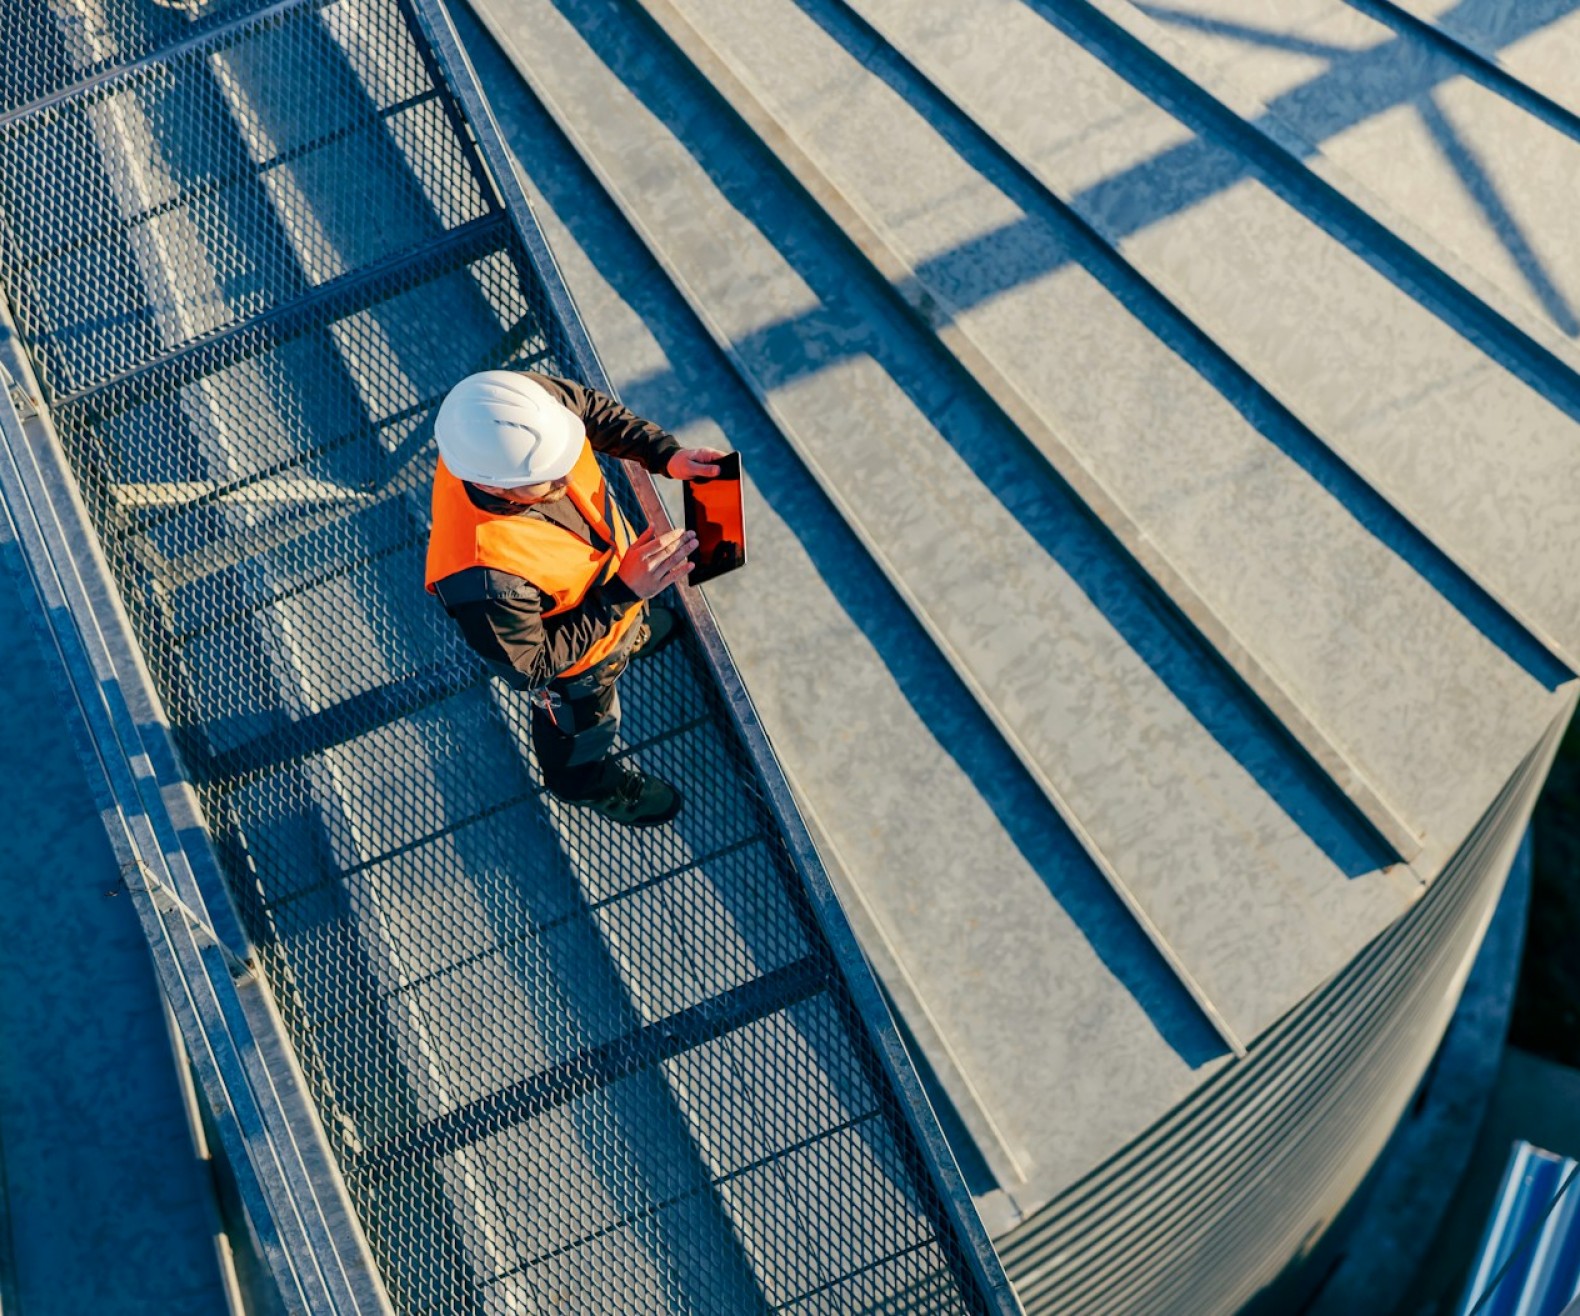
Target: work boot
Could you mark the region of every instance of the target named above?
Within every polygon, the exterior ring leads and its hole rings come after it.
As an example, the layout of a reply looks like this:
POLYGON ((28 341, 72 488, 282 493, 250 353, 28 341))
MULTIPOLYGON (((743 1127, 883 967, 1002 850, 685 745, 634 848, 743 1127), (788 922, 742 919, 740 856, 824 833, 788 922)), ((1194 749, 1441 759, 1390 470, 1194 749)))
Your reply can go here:
POLYGON ((635 629, 633 646, 630 653, 632 660, 650 656, 668 645, 679 633, 680 628, 678 619, 673 611, 663 606, 650 605, 647 616, 635 629))
POLYGON ((684 799, 677 788, 658 777, 643 773, 628 763, 622 761, 611 766, 620 779, 609 793, 589 799, 569 802, 584 805, 615 823, 627 826, 651 826, 668 822, 678 814, 684 799))

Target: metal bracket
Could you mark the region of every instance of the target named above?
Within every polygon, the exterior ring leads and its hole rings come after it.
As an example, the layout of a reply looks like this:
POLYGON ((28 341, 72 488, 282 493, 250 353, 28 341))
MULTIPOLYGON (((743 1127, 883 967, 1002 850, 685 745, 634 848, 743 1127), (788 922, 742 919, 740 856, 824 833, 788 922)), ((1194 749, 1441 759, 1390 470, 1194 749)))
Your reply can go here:
POLYGON ((161 916, 177 913, 189 926, 200 946, 217 948, 235 983, 247 983, 256 979, 256 967, 250 956, 242 957, 217 936, 208 921, 193 910, 139 858, 121 865, 121 874, 125 885, 134 893, 140 890, 148 895, 161 916))
POLYGON ((19 419, 24 419, 37 415, 41 406, 39 399, 29 392, 25 385, 15 379, 4 363, 0 361, 0 381, 5 388, 19 419))

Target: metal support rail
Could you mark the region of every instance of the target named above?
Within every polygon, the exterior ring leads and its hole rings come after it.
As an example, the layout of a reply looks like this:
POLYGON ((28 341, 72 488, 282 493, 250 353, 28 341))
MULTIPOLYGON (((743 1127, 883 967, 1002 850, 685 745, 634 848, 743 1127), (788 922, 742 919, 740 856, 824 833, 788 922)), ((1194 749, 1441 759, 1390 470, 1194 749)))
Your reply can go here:
MULTIPOLYGON (((268 1063, 255 1035, 252 1017, 269 1011, 246 946, 227 944, 216 931, 197 873, 217 882, 205 854, 191 852, 181 838, 193 819, 179 817, 170 797, 182 798, 162 720, 134 715, 127 691, 144 687, 129 626, 114 601, 116 591, 41 408, 24 423, 16 394, 32 401, 32 390, 6 373, 0 399, 0 495, 35 591, 41 627, 60 656, 83 736, 80 740, 109 840, 148 941, 158 976, 237 1185, 255 1243, 291 1314, 335 1316, 389 1311, 366 1250, 331 1177, 322 1173, 323 1151, 303 1144, 313 1129, 288 1107, 284 1093, 295 1086, 295 1076, 268 1063)), ((0 320, 10 346, 9 314, 0 300, 0 320)))

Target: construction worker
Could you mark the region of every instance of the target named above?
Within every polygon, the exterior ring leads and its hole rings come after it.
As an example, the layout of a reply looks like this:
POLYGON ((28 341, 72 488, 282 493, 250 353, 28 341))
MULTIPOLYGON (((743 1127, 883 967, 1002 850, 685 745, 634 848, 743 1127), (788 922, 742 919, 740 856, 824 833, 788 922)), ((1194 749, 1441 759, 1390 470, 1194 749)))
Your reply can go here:
POLYGON ((607 396, 575 382, 530 372, 488 371, 465 378, 448 393, 436 417, 437 463, 425 582, 459 626, 467 644, 512 685, 530 694, 533 746, 548 790, 626 826, 654 825, 674 818, 682 804, 676 787, 612 755, 620 714, 616 680, 631 660, 652 655, 675 635, 677 622, 670 610, 646 602, 688 574, 696 536, 685 530, 635 533, 611 497, 593 450, 638 461, 653 473, 683 479, 717 474, 718 450, 682 448, 676 439, 607 396))

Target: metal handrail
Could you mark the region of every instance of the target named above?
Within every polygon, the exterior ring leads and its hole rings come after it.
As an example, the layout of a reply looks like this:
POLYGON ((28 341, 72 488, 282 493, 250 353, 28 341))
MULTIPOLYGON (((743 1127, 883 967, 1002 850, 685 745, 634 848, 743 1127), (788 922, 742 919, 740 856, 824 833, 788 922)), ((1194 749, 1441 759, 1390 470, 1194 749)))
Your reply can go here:
MULTIPOLYGON (((46 411, 32 390, 6 370, 0 395, 0 494, 32 584, 38 621, 61 659, 75 717, 85 734, 78 739, 114 855, 151 950, 157 976, 214 1123, 258 1250, 292 1316, 372 1316, 392 1310, 335 1177, 313 1168, 327 1163, 297 1075, 276 1060, 281 1048, 261 1045, 257 1025, 273 1015, 244 946, 228 944, 218 933, 198 873, 217 874, 212 854, 194 852, 188 820, 177 816, 180 781, 167 766, 175 763, 152 687, 140 669, 129 624, 117 606, 114 583, 62 460, 46 411), (152 717, 135 716, 132 693, 149 704, 152 717)), ((9 312, 0 298, 0 317, 9 332, 9 312)))

